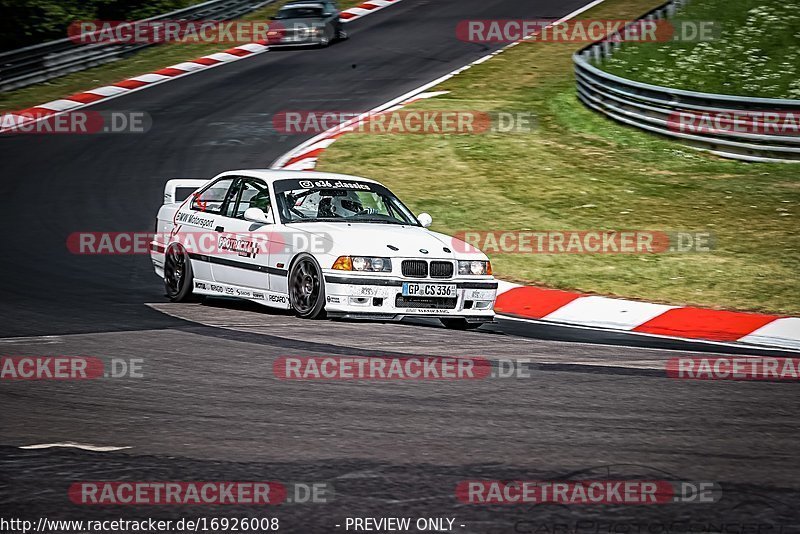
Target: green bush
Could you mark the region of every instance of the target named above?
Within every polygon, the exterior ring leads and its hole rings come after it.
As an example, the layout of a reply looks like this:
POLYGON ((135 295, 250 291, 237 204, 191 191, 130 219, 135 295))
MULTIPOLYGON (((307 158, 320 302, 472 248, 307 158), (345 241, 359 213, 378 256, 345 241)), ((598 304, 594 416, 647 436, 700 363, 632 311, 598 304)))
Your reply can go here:
POLYGON ((161 14, 199 2, 199 0, 0 0, 0 50, 8 50, 66 37, 68 28, 71 23, 78 20, 135 20, 161 14))

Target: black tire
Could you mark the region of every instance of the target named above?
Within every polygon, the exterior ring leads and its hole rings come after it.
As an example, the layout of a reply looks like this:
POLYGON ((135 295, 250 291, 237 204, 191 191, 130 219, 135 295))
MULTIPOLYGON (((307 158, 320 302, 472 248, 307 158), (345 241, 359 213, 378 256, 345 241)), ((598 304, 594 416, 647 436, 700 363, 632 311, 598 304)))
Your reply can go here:
POLYGON ((457 330, 473 330, 478 328, 484 324, 483 322, 469 322, 465 319, 461 318, 441 318, 440 321, 444 326, 445 328, 457 330))
POLYGON ((334 40, 335 32, 332 27, 326 26, 323 34, 319 42, 319 48, 325 48, 331 45, 334 40))
POLYGON ((314 258, 308 254, 300 254, 293 264, 288 279, 290 304, 296 316, 303 318, 315 319, 324 317, 325 295, 324 279, 320 267, 314 258))
POLYGON ((193 273, 190 259, 184 248, 178 244, 169 245, 165 255, 164 272, 164 282, 166 295, 173 302, 186 302, 192 299, 193 293, 193 273))

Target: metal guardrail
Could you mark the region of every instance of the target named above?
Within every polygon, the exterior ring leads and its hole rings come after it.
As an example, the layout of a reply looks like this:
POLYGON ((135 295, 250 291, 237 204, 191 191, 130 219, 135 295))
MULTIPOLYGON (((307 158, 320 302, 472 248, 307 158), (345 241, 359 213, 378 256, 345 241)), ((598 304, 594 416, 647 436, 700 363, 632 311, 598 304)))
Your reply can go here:
MULTIPOLYGON (((586 106, 619 122, 678 140, 684 144, 728 158, 759 162, 800 162, 800 136, 760 133, 711 128, 687 132, 675 127, 674 119, 678 113, 709 113, 718 116, 723 113, 735 113, 767 111, 800 114, 800 100, 744 97, 681 90, 638 82, 608 73, 593 65, 612 55, 620 46, 620 35, 624 29, 577 52, 573 57, 577 82, 578 97, 586 106)), ((670 17, 688 0, 673 0, 644 15, 638 20, 655 21, 670 17)))
MULTIPOLYGON (((117 60, 154 44, 115 45, 101 44, 80 45, 68 37, 11 51, 0 53, 0 92, 16 89, 117 60)), ((274 2, 276 0, 212 0, 137 22, 145 22, 163 20, 229 20, 234 19, 274 2)))

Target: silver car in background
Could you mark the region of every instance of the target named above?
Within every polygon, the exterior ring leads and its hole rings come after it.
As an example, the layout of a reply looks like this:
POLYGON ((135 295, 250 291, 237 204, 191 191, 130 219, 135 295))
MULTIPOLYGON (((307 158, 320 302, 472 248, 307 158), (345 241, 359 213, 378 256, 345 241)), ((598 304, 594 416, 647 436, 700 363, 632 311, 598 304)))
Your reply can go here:
POLYGON ((300 0, 284 5, 274 17, 268 35, 270 46, 307 46, 311 45, 326 46, 337 40, 342 40, 347 38, 340 16, 340 12, 335 3, 329 0, 317 1, 305 1, 300 0))

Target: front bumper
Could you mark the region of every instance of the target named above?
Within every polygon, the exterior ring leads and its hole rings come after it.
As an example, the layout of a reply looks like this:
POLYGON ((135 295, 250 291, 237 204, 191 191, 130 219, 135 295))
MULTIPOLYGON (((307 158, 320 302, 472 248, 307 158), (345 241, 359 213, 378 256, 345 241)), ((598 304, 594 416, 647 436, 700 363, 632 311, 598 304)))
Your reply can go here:
POLYGON ((308 34, 310 35, 301 34, 299 35, 288 35, 282 36, 270 42, 269 47, 297 47, 318 45, 322 44, 322 36, 317 34, 308 34))
POLYGON ((470 321, 483 322, 492 321, 495 315, 493 310, 497 292, 497 282, 491 278, 473 279, 401 279, 346 275, 339 271, 335 273, 325 272, 326 313, 333 317, 399 319, 406 317, 464 318, 470 321), (456 284, 456 296, 452 298, 414 297, 402 297, 402 282, 456 284))

